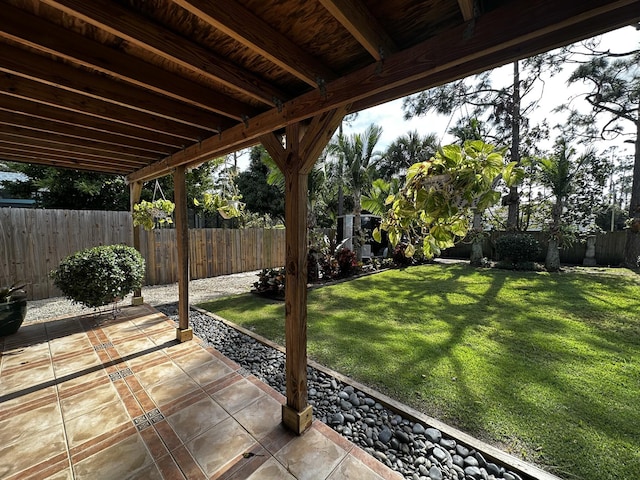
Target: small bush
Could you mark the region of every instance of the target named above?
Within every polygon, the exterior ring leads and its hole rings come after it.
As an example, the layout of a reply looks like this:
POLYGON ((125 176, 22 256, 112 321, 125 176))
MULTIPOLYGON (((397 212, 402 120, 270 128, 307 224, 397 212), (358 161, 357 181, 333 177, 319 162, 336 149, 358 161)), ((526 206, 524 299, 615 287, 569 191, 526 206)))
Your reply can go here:
POLYGON ((392 255, 392 259, 394 264, 399 267, 404 267, 409 266, 413 264, 413 258, 406 255, 405 252, 407 244, 401 243, 395 247, 392 255))
POLYGON ((541 251, 540 243, 530 234, 507 234, 500 237, 496 240, 496 250, 499 256, 502 265, 509 264, 513 268, 524 270, 526 265, 532 265, 534 261, 541 251))
POLYGON ((258 275, 258 281, 254 283, 255 292, 264 296, 271 298, 284 299, 285 291, 285 282, 286 272, 284 267, 276 269, 272 268, 263 269, 258 275))
POLYGON ((358 264, 356 254, 351 250, 347 248, 341 248, 336 254, 336 258, 338 265, 338 277, 345 278, 355 274, 358 270, 358 264))
POLYGON ((134 290, 141 287, 145 271, 145 263, 143 258, 137 250, 125 245, 111 245, 94 247, 80 251, 64 259, 60 264, 57 270, 52 271, 50 275, 56 286, 72 301, 91 308, 97 308, 108 304, 126 296, 134 290))

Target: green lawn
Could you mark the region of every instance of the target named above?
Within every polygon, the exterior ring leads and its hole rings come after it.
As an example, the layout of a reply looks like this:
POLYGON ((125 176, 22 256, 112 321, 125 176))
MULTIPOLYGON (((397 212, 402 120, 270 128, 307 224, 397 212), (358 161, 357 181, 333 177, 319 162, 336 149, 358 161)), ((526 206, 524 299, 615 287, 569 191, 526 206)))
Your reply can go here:
MULTIPOLYGON (((628 270, 592 269, 588 272, 554 274, 473 269, 463 265, 429 265, 401 270, 393 270, 309 292, 308 355, 319 362, 520 457, 540 465, 565 479, 640 479, 640 279, 628 270)), ((202 305, 209 310, 281 344, 284 340, 284 305, 247 294, 202 305)))

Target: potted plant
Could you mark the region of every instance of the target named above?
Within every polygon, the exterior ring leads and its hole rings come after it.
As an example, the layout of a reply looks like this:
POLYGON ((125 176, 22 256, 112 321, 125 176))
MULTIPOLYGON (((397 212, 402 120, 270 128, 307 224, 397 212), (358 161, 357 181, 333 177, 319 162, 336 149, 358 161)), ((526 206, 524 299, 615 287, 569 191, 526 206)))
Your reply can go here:
POLYGON ((10 335, 16 333, 25 319, 27 308, 26 294, 23 289, 26 283, 15 284, 8 287, 0 287, 0 336, 10 335))

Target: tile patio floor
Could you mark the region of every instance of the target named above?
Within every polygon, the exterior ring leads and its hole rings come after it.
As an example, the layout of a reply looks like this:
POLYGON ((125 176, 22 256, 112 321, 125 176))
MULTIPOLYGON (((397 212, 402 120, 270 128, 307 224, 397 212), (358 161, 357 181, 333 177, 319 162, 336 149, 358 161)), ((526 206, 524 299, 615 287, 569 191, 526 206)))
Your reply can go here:
POLYGON ((397 479, 401 477, 317 420, 308 432, 298 438, 281 427, 281 406, 285 398, 212 348, 202 346, 198 339, 180 344, 175 341, 175 324, 150 306, 126 307, 117 319, 89 315, 54 319, 43 323, 23 325, 17 334, 0 339, 0 479, 171 479, 280 480, 397 479))

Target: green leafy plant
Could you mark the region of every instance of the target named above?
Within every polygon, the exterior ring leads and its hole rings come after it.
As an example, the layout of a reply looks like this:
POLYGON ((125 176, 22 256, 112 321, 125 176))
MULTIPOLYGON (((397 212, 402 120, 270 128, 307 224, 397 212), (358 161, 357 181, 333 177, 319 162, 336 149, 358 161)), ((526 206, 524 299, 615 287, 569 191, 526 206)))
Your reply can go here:
MULTIPOLYGON (((506 175, 509 182, 516 181, 520 177, 514 164, 503 165, 503 156, 494 147, 481 141, 466 141, 463 146, 455 145, 444 146, 430 160, 414 164, 408 169, 405 184, 398 194, 389 197, 386 202, 390 207, 379 228, 374 230, 373 236, 376 241, 381 242, 381 230, 387 230, 391 244, 396 245, 404 238, 414 238, 418 237, 423 239, 422 249, 425 257, 429 259, 440 253, 442 249, 449 248, 466 235, 469 229, 469 219, 474 211, 482 211, 494 204, 500 199, 500 192, 494 189, 495 179, 501 175, 506 175)), ((407 257, 412 257, 416 247, 409 243, 404 252, 407 257)))
POLYGON ((23 299, 26 297, 26 293, 23 289, 26 285, 26 283, 15 283, 10 286, 0 287, 0 303, 4 303, 23 299))
POLYGON ((145 263, 143 258, 137 250, 125 245, 111 245, 109 246, 98 246, 80 251, 64 259, 56 270, 52 271, 50 275, 57 287, 72 301, 91 308, 97 308, 117 301, 136 289, 141 287, 145 271, 145 263))
POLYGON ((150 202, 144 200, 134 205, 132 214, 134 226, 141 226, 146 230, 150 230, 155 229, 156 225, 171 224, 173 223, 171 216, 175 208, 175 204, 169 200, 164 199, 160 199, 150 202))
POLYGON ((495 244, 497 253, 502 262, 500 266, 508 266, 515 269, 529 270, 533 269, 533 262, 540 253, 541 249, 539 242, 530 234, 507 234, 498 238, 495 244))
POLYGON ((357 273, 359 269, 357 260, 356 253, 351 250, 347 248, 341 248, 336 254, 336 260, 338 264, 338 276, 342 278, 348 277, 357 273))

